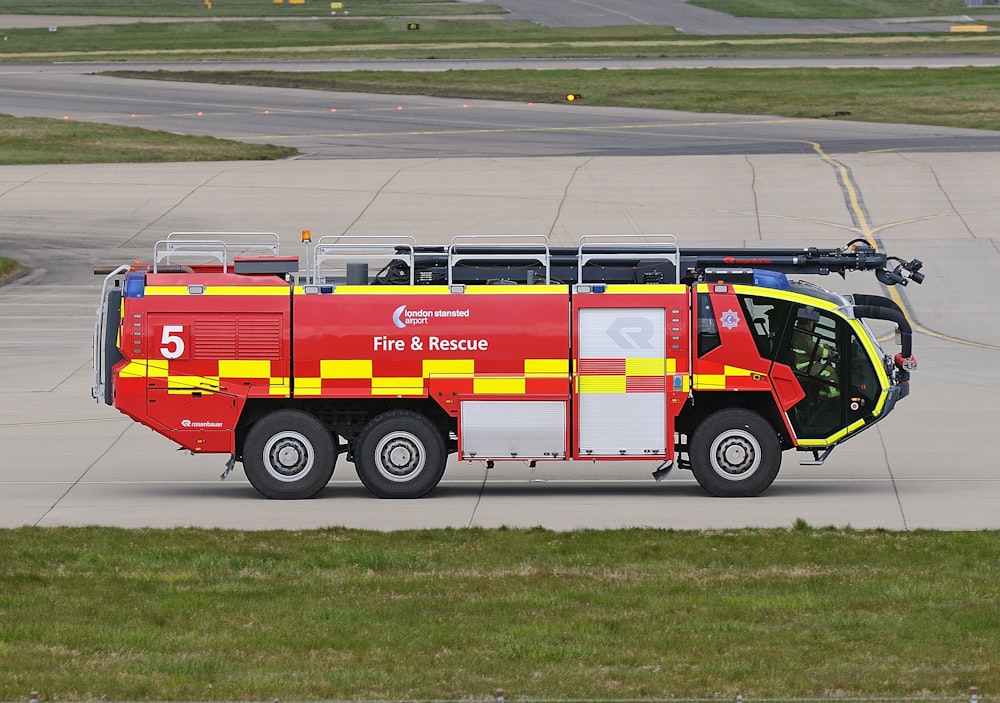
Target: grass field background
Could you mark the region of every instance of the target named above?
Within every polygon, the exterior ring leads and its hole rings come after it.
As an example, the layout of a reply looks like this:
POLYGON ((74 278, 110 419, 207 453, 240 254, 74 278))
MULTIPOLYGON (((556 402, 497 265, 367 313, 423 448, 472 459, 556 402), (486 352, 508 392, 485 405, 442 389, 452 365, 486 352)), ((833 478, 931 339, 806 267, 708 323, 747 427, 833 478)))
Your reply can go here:
POLYGON ((1000 690, 1000 535, 993 533, 874 532, 812 528, 800 522, 786 530, 677 532, 639 529, 558 533, 541 530, 454 530, 375 533, 338 529, 291 532, 34 528, 0 531, 0 700, 21 700, 34 687, 50 700, 396 700, 419 699, 482 700, 501 687, 511 700, 780 697, 958 697, 974 684, 984 692, 1000 690))
POLYGON ((22 118, 0 115, 0 165, 20 165, 42 163, 126 163, 192 161, 273 160, 297 154, 295 148, 248 144, 230 140, 176 134, 168 132, 64 120, 36 118, 22 118))

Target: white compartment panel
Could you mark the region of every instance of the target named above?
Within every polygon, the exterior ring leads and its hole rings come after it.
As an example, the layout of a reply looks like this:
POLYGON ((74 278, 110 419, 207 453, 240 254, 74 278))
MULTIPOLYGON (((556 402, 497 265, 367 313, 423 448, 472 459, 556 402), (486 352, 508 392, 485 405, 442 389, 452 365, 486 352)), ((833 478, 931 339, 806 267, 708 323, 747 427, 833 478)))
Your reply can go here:
POLYGON ((543 459, 566 458, 567 409, 565 401, 476 401, 469 400, 461 402, 461 459, 543 459))
POLYGON ((621 456, 633 457, 644 456, 655 458, 664 456, 666 452, 665 396, 661 394, 638 393, 634 394, 586 394, 579 397, 580 417, 579 446, 581 458, 592 456, 604 457, 621 456))

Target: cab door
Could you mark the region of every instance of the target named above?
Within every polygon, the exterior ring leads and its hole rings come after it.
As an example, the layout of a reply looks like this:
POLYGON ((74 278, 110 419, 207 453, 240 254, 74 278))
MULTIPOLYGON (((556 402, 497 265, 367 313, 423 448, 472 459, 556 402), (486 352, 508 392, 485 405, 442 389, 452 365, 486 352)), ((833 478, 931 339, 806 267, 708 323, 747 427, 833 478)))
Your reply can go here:
POLYGON ((873 362, 855 331, 845 318, 833 311, 821 310, 807 305, 795 304, 777 349, 776 361, 788 366, 800 384, 805 395, 789 412, 789 418, 799 440, 833 440, 851 430, 858 422, 872 415, 881 389, 873 362))

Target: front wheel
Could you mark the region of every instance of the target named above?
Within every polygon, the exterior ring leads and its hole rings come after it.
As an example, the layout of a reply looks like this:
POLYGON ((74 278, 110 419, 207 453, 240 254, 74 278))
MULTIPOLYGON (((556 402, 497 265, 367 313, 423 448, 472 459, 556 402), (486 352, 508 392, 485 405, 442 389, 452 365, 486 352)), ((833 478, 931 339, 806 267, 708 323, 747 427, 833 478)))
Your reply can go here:
POLYGON ((312 497, 324 488, 331 479, 337 457, 337 449, 330 431, 312 414, 298 410, 285 409, 269 413, 254 424, 248 432, 243 450, 243 463, 246 476, 255 489, 266 497, 274 499, 302 499, 312 497))
POLYGON ((431 421, 421 414, 403 410, 384 412, 367 423, 356 442, 354 454, 357 473, 364 485, 375 495, 382 498, 420 498, 436 487, 444 473, 447 454, 443 435, 431 421))
POLYGON ((711 495, 722 497, 752 497, 764 492, 777 476, 781 461, 781 450, 777 435, 769 423, 757 413, 740 408, 717 411, 706 418, 694 431, 690 444, 691 467, 697 481, 711 495))

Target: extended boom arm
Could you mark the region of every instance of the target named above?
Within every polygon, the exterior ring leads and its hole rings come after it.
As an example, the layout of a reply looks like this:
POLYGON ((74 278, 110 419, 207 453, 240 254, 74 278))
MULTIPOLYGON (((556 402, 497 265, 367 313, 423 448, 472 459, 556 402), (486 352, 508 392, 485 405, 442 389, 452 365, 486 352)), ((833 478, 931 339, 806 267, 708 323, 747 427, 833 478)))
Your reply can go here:
MULTIPOLYGON (((884 285, 907 285, 910 280, 923 283, 922 261, 900 259, 878 251, 863 239, 854 240, 841 248, 678 248, 676 244, 640 243, 620 244, 610 239, 578 247, 534 247, 534 256, 525 256, 525 250, 514 245, 470 244, 415 247, 412 263, 418 282, 479 284, 490 283, 522 283, 548 280, 565 283, 694 283, 720 275, 730 279, 735 274, 752 276, 752 269, 763 269, 782 273, 819 274, 837 273, 843 276, 848 271, 871 270, 884 285)), ((409 265, 397 260, 385 268, 376 279, 378 283, 400 284, 410 281, 409 265)))
POLYGON ((682 277, 691 280, 703 279, 707 269, 729 269, 735 267, 754 267, 786 273, 815 274, 824 275, 834 272, 842 275, 851 270, 874 270, 878 280, 885 285, 907 285, 910 279, 919 284, 925 279, 920 270, 924 263, 916 259, 908 261, 879 252, 863 240, 854 240, 842 248, 824 249, 813 247, 802 249, 760 248, 741 249, 735 254, 722 249, 686 249, 681 252, 682 277))

